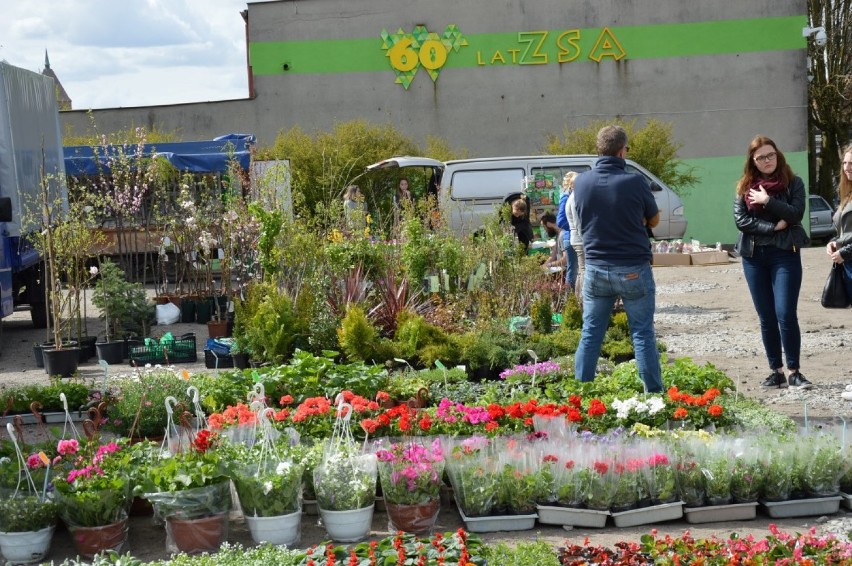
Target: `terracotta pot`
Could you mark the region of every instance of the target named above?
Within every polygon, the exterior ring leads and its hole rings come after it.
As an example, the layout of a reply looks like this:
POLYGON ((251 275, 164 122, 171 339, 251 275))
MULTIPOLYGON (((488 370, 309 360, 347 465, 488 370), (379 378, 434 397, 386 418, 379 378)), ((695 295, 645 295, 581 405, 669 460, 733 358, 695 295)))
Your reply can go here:
POLYGON ((113 550, 119 553, 128 537, 127 518, 109 525, 95 527, 69 527, 77 552, 83 557, 89 559, 100 552, 106 550, 113 550))
POLYGON ((227 536, 227 512, 197 519, 180 519, 170 517, 166 519, 166 525, 167 533, 179 551, 191 554, 206 552, 216 552, 227 536))
POLYGON ((228 325, 228 320, 211 320, 207 322, 208 332, 210 338, 224 337, 228 335, 227 329, 228 325))
POLYGON ((431 532, 436 522, 440 509, 440 498, 426 503, 413 505, 396 504, 386 501, 385 504, 393 531, 401 530, 409 533, 418 534, 426 534, 431 532))

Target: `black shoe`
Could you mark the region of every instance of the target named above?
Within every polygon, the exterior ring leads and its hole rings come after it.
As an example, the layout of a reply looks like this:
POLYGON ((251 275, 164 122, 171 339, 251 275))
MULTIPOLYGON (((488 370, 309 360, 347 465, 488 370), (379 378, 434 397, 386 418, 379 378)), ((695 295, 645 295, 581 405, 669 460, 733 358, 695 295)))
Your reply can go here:
POLYGON ((811 389, 814 385, 797 370, 789 375, 789 386, 804 390, 811 389))
POLYGON ((786 388, 788 385, 787 381, 783 373, 773 372, 761 385, 764 387, 771 387, 786 388))

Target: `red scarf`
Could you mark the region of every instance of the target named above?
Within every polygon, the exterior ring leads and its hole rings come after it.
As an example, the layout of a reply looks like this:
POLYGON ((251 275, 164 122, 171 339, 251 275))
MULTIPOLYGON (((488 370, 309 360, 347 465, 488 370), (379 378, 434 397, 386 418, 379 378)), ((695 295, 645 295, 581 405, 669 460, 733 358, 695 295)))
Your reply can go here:
MULTIPOLYGON (((785 191, 787 186, 783 181, 781 177, 777 177, 767 178, 757 177, 750 182, 749 186, 749 190, 753 189, 757 190, 762 186, 771 198, 777 196, 785 191)), ((752 202, 747 192, 745 199, 748 209, 757 212, 763 211, 765 207, 763 204, 759 204, 752 202)))

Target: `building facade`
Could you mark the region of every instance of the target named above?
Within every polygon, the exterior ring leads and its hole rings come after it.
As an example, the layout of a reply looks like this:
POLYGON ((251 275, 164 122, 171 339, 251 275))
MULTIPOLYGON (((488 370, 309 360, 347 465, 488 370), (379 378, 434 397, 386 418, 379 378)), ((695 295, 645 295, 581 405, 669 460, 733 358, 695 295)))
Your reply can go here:
MULTIPOLYGON (((747 144, 758 133, 773 137, 799 175, 807 179, 807 102, 806 41, 801 31, 807 22, 806 0, 707 1, 657 0, 653 2, 534 0, 431 0, 284 0, 248 4, 247 28, 251 98, 245 100, 94 111, 101 130, 126 128, 130 124, 180 131, 185 139, 201 139, 231 131, 255 133, 261 146, 271 144, 278 132, 300 125, 305 131, 328 130, 338 121, 363 119, 376 124, 390 123, 420 143, 429 135, 440 136, 474 156, 523 155, 541 153, 547 136, 585 125, 591 121, 621 118, 641 124, 651 118, 672 124, 675 140, 683 145, 679 157, 696 168, 701 180, 684 198, 691 237, 706 241, 732 242, 736 234, 731 211, 735 182, 741 173, 747 144)), ((65 112, 62 121, 83 132, 89 121, 83 113, 65 112)))

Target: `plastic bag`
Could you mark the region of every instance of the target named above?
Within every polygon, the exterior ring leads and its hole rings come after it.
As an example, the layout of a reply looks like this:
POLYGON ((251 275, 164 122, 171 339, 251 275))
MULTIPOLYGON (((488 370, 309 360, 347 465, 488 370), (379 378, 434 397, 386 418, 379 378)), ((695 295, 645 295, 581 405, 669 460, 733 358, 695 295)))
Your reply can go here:
POLYGON ((165 520, 167 549, 172 553, 179 552, 194 553, 205 552, 215 552, 223 541, 227 540, 229 511, 231 506, 230 482, 224 481, 211 485, 171 492, 161 492, 147 493, 142 496, 152 503, 157 517, 165 520))
POLYGON ((170 302, 162 305, 156 305, 156 317, 158 325, 170 325, 179 322, 181 315, 180 308, 170 302))
POLYGON ((233 338, 208 338, 206 342, 206 349, 216 353, 218 356, 226 355, 230 355, 231 346, 233 342, 233 338))

